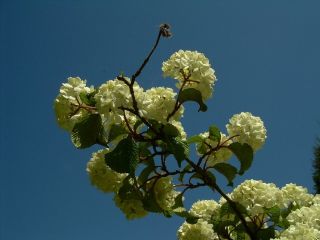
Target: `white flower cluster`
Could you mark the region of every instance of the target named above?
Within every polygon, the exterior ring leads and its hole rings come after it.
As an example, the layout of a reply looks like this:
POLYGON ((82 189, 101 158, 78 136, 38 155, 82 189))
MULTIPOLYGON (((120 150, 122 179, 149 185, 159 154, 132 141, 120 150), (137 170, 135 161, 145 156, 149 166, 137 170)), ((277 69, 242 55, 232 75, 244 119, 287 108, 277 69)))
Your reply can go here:
POLYGON ((55 98, 54 107, 57 121, 60 127, 70 132, 73 128, 75 124, 80 121, 89 114, 87 110, 83 109, 78 109, 79 103, 81 104, 82 102, 80 98, 80 94, 88 94, 94 91, 93 87, 90 88, 86 86, 86 81, 82 80, 78 77, 69 77, 67 83, 63 83, 60 89, 60 92, 56 99, 55 98))
MULTIPOLYGON (((96 106, 100 114, 103 114, 107 116, 112 112, 122 114, 122 110, 119 109, 119 107, 132 107, 132 100, 130 92, 129 86, 122 81, 117 79, 113 80, 110 80, 100 86, 97 93, 95 97, 97 103, 96 106)), ((143 92, 143 90, 136 82, 133 87, 136 97, 139 98, 143 92)))
MULTIPOLYGON (((122 111, 119 107, 123 107, 132 109, 132 99, 129 87, 121 80, 116 79, 114 80, 110 80, 100 86, 95 96, 97 110, 101 115, 103 120, 103 124, 107 133, 109 130, 111 125, 116 124, 120 124, 126 128, 123 109, 122 111)), ((143 94, 143 89, 136 82, 133 87, 135 93, 135 97, 138 99, 142 98, 143 94)), ((129 123, 133 125, 137 119, 132 113, 126 111, 126 117, 129 123)))
MULTIPOLYGON (((213 166, 218 163, 225 162, 231 158, 232 154, 232 153, 229 149, 225 148, 221 148, 217 151, 213 151, 208 157, 207 164, 207 166, 213 166)), ((198 135, 203 139, 202 142, 196 144, 197 152, 200 155, 204 154, 210 150, 209 145, 212 149, 213 148, 217 147, 218 143, 218 141, 213 140, 209 138, 209 132, 205 132, 198 135)), ((228 138, 225 134, 221 133, 220 145, 223 146, 227 146, 231 144, 233 140, 228 140, 228 138)))
MULTIPOLYGON (((167 177, 163 177, 156 181, 153 191, 154 191, 156 200, 158 204, 161 208, 165 210, 169 210, 173 207, 175 203, 175 199, 179 193, 180 192, 175 191, 172 182, 172 177, 168 176, 167 177)), ((152 180, 149 184, 151 187, 154 183, 152 180)))
POLYGON ((304 240, 302 239, 309 240, 319 240, 320 238, 320 231, 314 228, 310 228, 307 224, 300 223, 296 223, 298 224, 291 225, 285 230, 281 233, 281 237, 273 239, 282 240, 304 240))
POLYGON ((198 90, 201 92, 203 100, 206 100, 211 97, 213 91, 213 87, 216 80, 215 71, 212 69, 208 59, 203 54, 196 51, 188 51, 180 50, 172 55, 167 61, 163 62, 162 69, 164 77, 170 77, 178 80, 177 86, 179 89, 186 80, 190 80, 185 83, 185 88, 193 88, 198 90))
MULTIPOLYGON (((167 118, 170 113, 174 110, 176 102, 176 97, 175 99, 176 93, 170 88, 158 87, 154 87, 144 92, 143 99, 137 99, 141 101, 140 105, 144 118, 156 120, 161 123, 167 123, 167 118)), ((170 120, 179 120, 183 113, 184 109, 182 105, 175 114, 170 120)))
POLYGON ((216 201, 212 200, 199 200, 193 204, 189 212, 190 212, 190 214, 194 216, 202 219, 206 221, 210 221, 212 216, 216 214, 219 209, 220 206, 216 201))
POLYGON ((314 228, 320 231, 320 205, 316 204, 309 207, 302 207, 292 212, 287 216, 287 220, 289 221, 291 225, 293 225, 297 223, 302 223, 307 225, 311 228, 314 228))
POLYGON ((301 186, 297 186, 296 184, 290 183, 288 184, 287 184, 281 189, 283 196, 283 202, 285 207, 286 207, 291 203, 296 206, 297 204, 299 207, 306 206, 310 206, 312 203, 313 199, 313 195, 308 193, 308 190, 305 188, 301 186))
POLYGON ((235 188, 233 192, 230 195, 231 199, 239 203, 245 207, 251 216, 256 216, 265 212, 264 208, 270 208, 282 204, 282 194, 279 188, 277 188, 275 184, 268 184, 261 181, 253 180, 247 180, 235 188))
POLYGON ((142 201, 135 199, 122 199, 117 195, 115 195, 114 200, 117 207, 125 214, 126 218, 130 220, 133 219, 137 218, 141 218, 147 215, 149 213, 143 208, 143 204, 142 201))
POLYGON ((213 225, 201 219, 200 219, 194 224, 190 224, 186 222, 183 223, 180 227, 177 232, 177 236, 179 240, 218 240, 219 238, 217 234, 213 231, 213 225))
POLYGON ((99 151, 92 154, 92 158, 90 160, 87 164, 87 169, 86 169, 90 177, 92 185, 96 186, 99 189, 104 192, 117 192, 121 186, 124 179, 127 175, 128 174, 124 174, 118 173, 114 171, 108 166, 107 166, 105 162, 104 155, 109 152, 109 149, 105 149, 99 151))
POLYGON ((253 149, 255 151, 262 147, 264 145, 266 138, 266 129, 263 122, 260 117, 254 117, 251 113, 247 112, 240 112, 242 113, 233 115, 226 126, 229 135, 232 136, 240 135, 234 139, 242 143, 246 143, 250 145, 253 149))

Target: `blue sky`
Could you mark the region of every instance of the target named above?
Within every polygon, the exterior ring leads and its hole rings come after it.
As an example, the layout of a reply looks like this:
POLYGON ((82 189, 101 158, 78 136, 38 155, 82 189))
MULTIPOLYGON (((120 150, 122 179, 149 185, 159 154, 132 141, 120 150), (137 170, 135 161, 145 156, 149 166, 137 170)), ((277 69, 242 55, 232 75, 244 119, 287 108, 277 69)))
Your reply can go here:
MULTIPOLYGON (((249 177, 275 183, 280 187, 290 181, 305 186, 312 192, 312 150, 316 137, 320 135, 320 113, 319 109, 320 69, 319 63, 320 49, 320 1, 277 0, 261 1, 254 0, 152 1, 143 0, 137 1, 30 0, 26 1, 2 0, 0 4, 1 118, 1 171, 0 240, 63 240, 76 239, 80 240, 117 239, 175 239, 176 230, 181 223, 179 218, 166 219, 153 214, 141 220, 127 221, 119 210, 114 206, 111 195, 104 195, 91 186, 85 171, 86 163, 97 146, 87 150, 78 150, 73 147, 66 132, 57 127, 52 106, 61 84, 70 76, 79 76, 87 81, 89 85, 99 85, 105 81, 113 78, 122 71, 128 74, 133 73, 142 61, 153 43, 160 23, 166 22, 172 25, 173 38, 162 41, 151 61, 139 79, 139 83, 146 88, 165 85, 174 87, 174 81, 161 77, 161 63, 178 49, 197 50, 204 53, 211 61, 218 77, 213 98, 208 101, 209 110, 205 113, 198 113, 195 105, 188 104, 183 121, 185 128, 190 135, 205 131, 207 126, 214 123, 225 132, 225 125, 233 114, 248 110, 263 119, 268 131, 268 139, 263 149, 257 153, 252 167, 245 176, 238 179, 238 183, 249 177)), ((209 191, 202 190, 187 194, 187 205, 198 199, 218 198, 209 191)))

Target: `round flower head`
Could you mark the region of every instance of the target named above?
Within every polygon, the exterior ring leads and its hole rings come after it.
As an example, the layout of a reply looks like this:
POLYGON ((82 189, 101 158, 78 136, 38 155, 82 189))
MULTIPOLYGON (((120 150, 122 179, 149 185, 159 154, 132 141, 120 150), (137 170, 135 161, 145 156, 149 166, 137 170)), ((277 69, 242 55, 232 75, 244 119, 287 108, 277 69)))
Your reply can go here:
POLYGON ((71 132, 75 124, 75 123, 79 122, 86 116, 90 114, 89 110, 86 110, 82 108, 79 108, 79 104, 83 104, 79 94, 88 94, 94 91, 93 87, 90 88, 86 86, 86 81, 82 80, 78 77, 69 77, 67 83, 63 83, 60 89, 60 93, 55 100, 54 105, 57 121, 60 127, 70 132, 71 132))
POLYGON ((143 207, 143 205, 142 201, 135 199, 128 199, 124 200, 122 199, 117 195, 115 195, 114 200, 116 205, 125 215, 127 219, 131 220, 137 218, 141 218, 147 215, 148 213, 143 207))
MULTIPOLYGON (((152 88, 147 90, 144 94, 144 98, 142 102, 142 112, 145 117, 149 119, 153 119, 158 121, 161 123, 167 123, 167 119, 168 115, 172 112, 175 106, 176 102, 175 98, 176 94, 171 88, 158 87, 152 88)), ((170 120, 179 120, 182 116, 184 109, 182 105, 175 114, 170 120)))
MULTIPOLYGON (((208 158, 207 165, 208 166, 213 166, 218 163, 225 162, 231 158, 232 154, 232 153, 229 149, 225 148, 221 148, 217 151, 215 151, 210 154, 208 158)), ((209 132, 205 132, 198 135, 204 140, 200 143, 197 143, 196 146, 198 154, 200 155, 204 154, 210 150, 209 145, 211 148, 215 148, 217 146, 218 142, 209 138, 209 132)), ((228 138, 225 134, 221 133, 220 145, 223 144, 223 146, 227 146, 231 144, 233 142, 230 140, 228 140, 228 138)))
POLYGON ((260 214, 264 213, 264 208, 270 208, 278 205, 282 203, 282 195, 280 190, 273 184, 268 184, 261 181, 251 180, 247 180, 235 188, 233 192, 230 195, 231 199, 239 203, 245 207, 248 211, 251 216, 256 216, 260 214))
POLYGON ((153 192, 154 190, 156 200, 158 204, 162 209, 167 210, 171 210, 175 203, 175 199, 179 193, 180 192, 175 191, 172 182, 172 177, 168 176, 169 177, 163 177, 158 180, 157 179, 155 185, 153 181, 149 182, 149 187, 153 186, 154 187, 153 192))
POLYGON ((183 223, 178 230, 177 233, 178 240, 217 240, 219 239, 217 234, 213 231, 213 225, 201 219, 200 219, 194 224, 189 224, 186 222, 183 223))
POLYGON ((190 214, 196 217, 202 218, 203 219, 209 222, 212 216, 212 215, 216 214, 218 210, 220 205, 215 201, 213 200, 202 200, 195 202, 192 206, 190 210, 190 214))
MULTIPOLYGON (((123 107, 132 108, 132 99, 129 87, 121 80, 116 79, 114 80, 110 80, 100 86, 96 95, 95 96, 96 104, 99 114, 103 114, 107 117, 111 112, 121 114, 122 116, 123 111, 118 108, 123 107)), ((136 82, 133 87, 137 101, 142 96, 143 90, 136 82)))
POLYGON ((243 113, 233 115, 229 122, 226 126, 229 136, 233 136, 240 135, 233 140, 242 143, 246 143, 250 145, 253 149, 255 151, 262 147, 264 145, 266 138, 266 129, 263 122, 260 117, 254 117, 251 113, 247 112, 241 112, 243 113))
POLYGON ((314 228, 310 228, 307 224, 300 223, 296 223, 298 224, 291 225, 285 230, 281 233, 281 237, 275 239, 284 240, 304 240, 302 239, 309 240, 319 240, 320 238, 320 231, 314 228))
POLYGON ((281 190, 281 191, 283 195, 283 202, 286 207, 290 204, 292 203, 294 206, 298 205, 298 207, 306 206, 310 206, 312 204, 313 196, 312 194, 309 194, 307 189, 301 186, 297 186, 296 184, 290 183, 288 184, 286 184, 281 190))
POLYGON ((313 198, 313 199, 312 201, 314 205, 320 205, 320 194, 316 194, 313 198))
POLYGON ((290 213, 287 217, 287 219, 290 223, 291 224, 302 223, 307 225, 311 228, 314 228, 320 231, 320 205, 313 205, 309 207, 302 207, 299 209, 297 209, 290 213))
POLYGON ((114 171, 108 166, 107 166, 105 162, 104 155, 109 152, 109 149, 104 149, 92 154, 92 158, 90 160, 87 164, 87 169, 86 169, 90 177, 92 185, 96 186, 99 189, 104 192, 116 192, 121 186, 123 180, 127 175, 128 174, 124 174, 118 173, 114 171))
POLYGON ((213 87, 216 80, 215 71, 212 69, 208 59, 203 54, 196 51, 188 51, 180 50, 172 55, 169 59, 163 63, 162 68, 163 73, 164 77, 170 77, 178 80, 177 86, 179 89, 186 80, 188 81, 184 84, 184 88, 193 88, 198 90, 201 92, 203 101, 211 97, 213 91, 213 87))

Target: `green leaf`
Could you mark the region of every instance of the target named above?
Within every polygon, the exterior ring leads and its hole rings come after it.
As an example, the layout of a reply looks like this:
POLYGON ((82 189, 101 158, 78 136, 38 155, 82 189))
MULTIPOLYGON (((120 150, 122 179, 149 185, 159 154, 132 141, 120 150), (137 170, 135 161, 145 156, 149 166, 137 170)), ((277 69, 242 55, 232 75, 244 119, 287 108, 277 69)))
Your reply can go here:
POLYGON ((188 211, 184 210, 180 211, 180 208, 178 208, 178 211, 173 210, 175 211, 172 212, 176 214, 176 215, 186 219, 186 220, 189 224, 193 224, 197 223, 197 222, 199 218, 200 217, 196 217, 190 214, 188 211))
POLYGON ((121 188, 120 188, 118 193, 119 197, 123 200, 131 200, 129 199, 141 200, 141 196, 142 196, 140 192, 132 185, 131 181, 133 181, 132 177, 130 175, 123 180, 121 188))
POLYGON ((242 144, 238 142, 236 142, 229 145, 229 149, 234 153, 240 162, 240 166, 239 175, 243 175, 245 171, 249 169, 252 163, 253 159, 253 151, 250 145, 246 144, 247 143, 242 144))
POLYGON ((165 126, 164 124, 163 130, 164 134, 169 137, 176 137, 180 135, 180 132, 179 131, 174 125, 170 124, 166 124, 165 126))
POLYGON ((179 167, 181 167, 181 165, 182 161, 188 157, 189 153, 189 147, 186 141, 185 141, 178 137, 174 137, 176 138, 167 138, 166 144, 167 142, 168 146, 168 151, 173 154, 177 161, 179 167))
POLYGON ((281 213, 281 209, 277 206, 276 206, 269 208, 265 209, 265 212, 275 224, 278 224, 280 219, 281 213))
POLYGON ((228 186, 233 186, 233 181, 237 173, 237 168, 229 164, 225 163, 219 163, 215 165, 214 164, 214 169, 215 169, 220 173, 226 177, 228 181, 228 186))
POLYGON ((151 188, 147 193, 142 201, 143 202, 143 206, 145 210, 151 212, 155 212, 160 213, 158 212, 163 212, 163 210, 159 205, 157 201, 153 190, 155 189, 151 188))
POLYGON ((138 150, 137 145, 133 139, 129 135, 128 137, 120 141, 113 151, 110 152, 105 155, 105 160, 107 165, 113 170, 120 173, 128 173, 133 174, 138 163, 138 150))
POLYGON ((108 137, 108 141, 110 142, 114 140, 121 135, 127 134, 128 133, 126 129, 121 125, 117 124, 112 124, 114 125, 111 125, 108 137))
POLYGON ((215 141, 220 142, 221 136, 221 134, 219 128, 217 128, 217 127, 213 125, 209 127, 209 138, 215 141))
POLYGON ((100 139, 103 134, 103 128, 101 124, 101 118, 99 114, 91 114, 86 117, 80 122, 76 123, 71 133, 71 138, 72 142, 76 148, 86 148, 91 146, 99 142, 100 139))
POLYGON ((258 239, 264 240, 268 240, 275 237, 275 231, 274 227, 270 226, 271 227, 260 229, 258 230, 257 235, 258 239))
POLYGON ((87 93, 89 94, 83 92, 79 94, 79 95, 81 102, 89 106, 95 106, 96 102, 94 97, 97 92, 97 90, 94 91, 90 93, 87 93))
POLYGON ((175 199, 175 203, 173 207, 172 207, 173 209, 180 208, 184 208, 183 199, 183 193, 181 193, 177 195, 175 199))
POLYGON ((178 100, 181 104, 187 101, 193 101, 198 103, 199 105, 199 110, 197 111, 201 111, 203 112, 207 111, 207 107, 204 103, 202 99, 202 97, 201 92, 193 88, 188 88, 181 91, 178 97, 178 100))
POLYGON ((194 143, 198 143, 203 141, 203 138, 202 137, 198 135, 193 135, 195 136, 192 136, 187 139, 187 143, 189 144, 194 143))
MULTIPOLYGON (((138 146, 139 157, 143 157, 146 158, 152 155, 149 149, 148 148, 152 145, 148 142, 140 142, 139 141, 138 146)), ((142 163, 146 163, 145 161, 142 163)))
POLYGON ((144 184, 148 179, 150 174, 154 171, 155 167, 154 165, 149 165, 143 169, 140 174, 138 180, 140 184, 144 184))

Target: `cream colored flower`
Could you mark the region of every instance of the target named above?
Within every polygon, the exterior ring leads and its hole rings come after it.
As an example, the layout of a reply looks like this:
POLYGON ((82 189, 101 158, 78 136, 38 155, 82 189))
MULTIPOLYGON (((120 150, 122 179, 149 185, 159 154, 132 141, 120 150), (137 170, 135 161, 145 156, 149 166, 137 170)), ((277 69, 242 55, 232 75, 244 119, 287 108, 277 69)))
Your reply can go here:
POLYGON ((196 51, 188 51, 180 50, 172 54, 168 60, 163 63, 162 67, 163 75, 166 77, 170 77, 178 80, 177 87, 180 88, 184 81, 188 80, 183 88, 193 88, 198 90, 201 92, 203 100, 206 100, 212 96, 213 88, 216 78, 214 70, 212 69, 208 59, 203 54, 196 51))
POLYGON ((83 108, 79 109, 79 103, 82 104, 81 97, 80 99, 80 94, 88 94, 94 91, 93 87, 90 88, 86 86, 86 81, 82 80, 78 77, 69 77, 67 83, 63 83, 60 89, 60 93, 55 100, 54 105, 54 109, 56 114, 56 118, 58 123, 60 127, 70 132, 71 132, 75 124, 80 121, 85 117, 91 113, 83 108))
POLYGON ((242 113, 233 115, 229 122, 226 126, 229 136, 233 136, 240 135, 233 140, 242 143, 246 143, 250 145, 253 149, 255 151, 262 147, 264 145, 266 138, 266 129, 263 122, 260 117, 254 117, 251 113, 247 112, 240 112, 242 113))
POLYGON ((104 192, 114 192, 118 191, 121 186, 122 182, 127 175, 128 174, 123 174, 113 171, 110 167, 106 165, 105 160, 104 158, 105 154, 109 152, 109 149, 105 149, 99 151, 92 154, 92 158, 90 160, 87 164, 87 169, 86 169, 90 177, 91 183, 99 189, 104 192))

